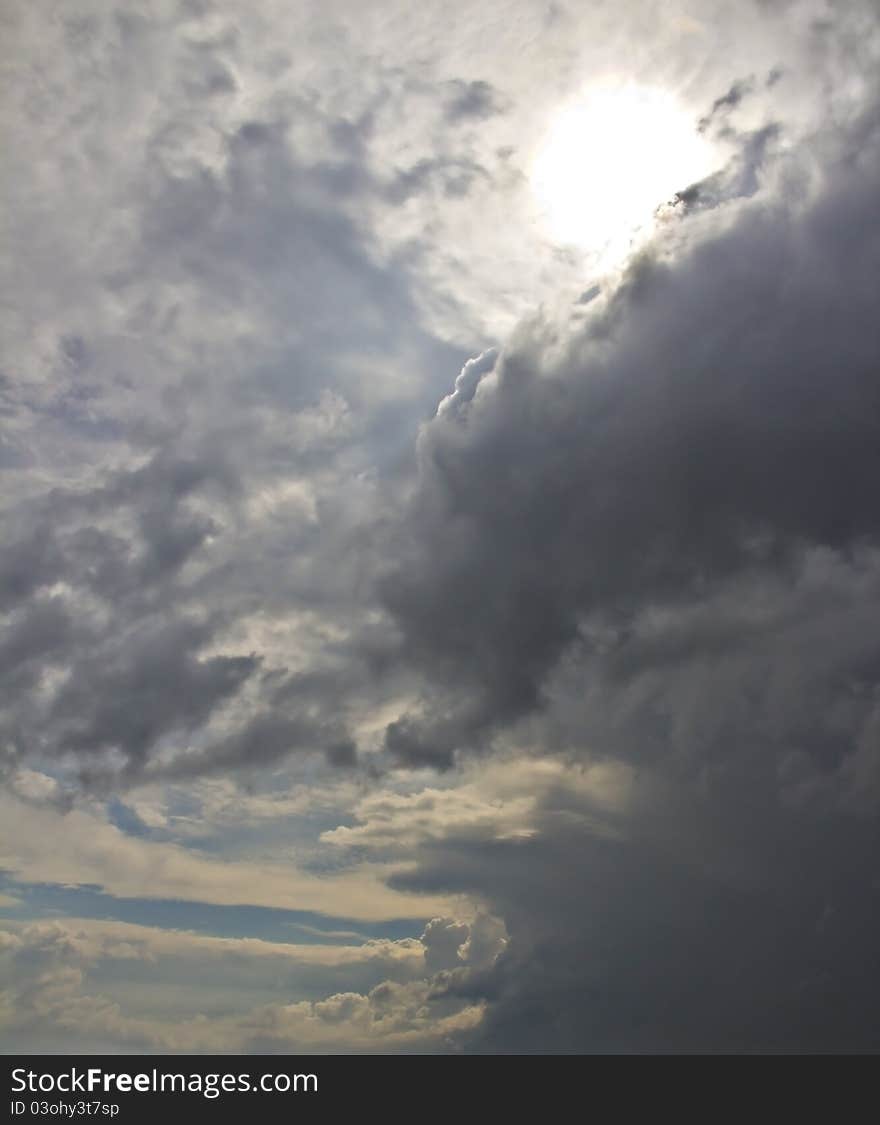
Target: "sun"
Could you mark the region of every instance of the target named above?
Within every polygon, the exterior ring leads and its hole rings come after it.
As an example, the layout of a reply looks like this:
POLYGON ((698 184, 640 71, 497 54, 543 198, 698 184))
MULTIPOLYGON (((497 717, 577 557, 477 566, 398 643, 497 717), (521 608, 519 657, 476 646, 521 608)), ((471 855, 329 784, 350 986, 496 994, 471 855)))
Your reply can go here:
POLYGON ((655 88, 629 85, 597 88, 557 115, 533 162, 530 178, 548 236, 555 242, 576 246, 602 257, 624 253, 637 233, 649 228, 656 208, 683 188, 709 174, 716 165, 712 146, 698 133, 693 116, 683 109, 672 94, 655 88))

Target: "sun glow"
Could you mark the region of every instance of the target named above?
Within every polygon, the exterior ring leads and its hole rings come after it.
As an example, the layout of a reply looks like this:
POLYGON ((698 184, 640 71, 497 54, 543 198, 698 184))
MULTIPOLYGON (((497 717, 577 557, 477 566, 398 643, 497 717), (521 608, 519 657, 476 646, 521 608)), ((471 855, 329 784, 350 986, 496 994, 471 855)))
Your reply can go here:
POLYGON ((693 117, 682 108, 670 93, 647 87, 627 86, 596 89, 557 116, 532 166, 531 180, 549 236, 556 242, 580 247, 604 257, 624 252, 638 232, 649 228, 656 208, 680 190, 710 173, 715 165, 712 147, 698 132, 693 117))

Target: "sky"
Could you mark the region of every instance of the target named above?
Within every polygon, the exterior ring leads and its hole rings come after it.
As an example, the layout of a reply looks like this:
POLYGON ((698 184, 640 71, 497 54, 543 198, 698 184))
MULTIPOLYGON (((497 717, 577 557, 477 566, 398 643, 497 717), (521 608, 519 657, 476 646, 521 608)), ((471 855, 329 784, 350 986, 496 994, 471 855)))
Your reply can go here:
POLYGON ((858 1051, 880 1049, 880 316, 880 12, 872 0, 443 1, 9 0, 0 11, 3 74, 0 345, 0 1049, 6 1052, 508 1053, 858 1051))

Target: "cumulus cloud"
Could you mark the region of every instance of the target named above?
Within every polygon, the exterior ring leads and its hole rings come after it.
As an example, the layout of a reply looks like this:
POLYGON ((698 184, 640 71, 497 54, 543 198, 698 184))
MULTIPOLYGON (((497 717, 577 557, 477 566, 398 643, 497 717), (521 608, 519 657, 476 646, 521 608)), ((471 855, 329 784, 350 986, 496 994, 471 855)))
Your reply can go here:
POLYGON ((492 370, 497 358, 497 349, 492 348, 467 361, 456 379, 453 392, 442 400, 438 408, 438 414, 457 411, 473 399, 482 376, 492 370))
POLYGON ((289 945, 245 939, 221 939, 114 922, 67 919, 0 931, 0 951, 11 985, 1 994, 0 1013, 4 1035, 15 1044, 63 1041, 65 1035, 77 1030, 77 1049, 99 1050, 108 1041, 134 1049, 153 1051, 289 1052, 425 1050, 454 1047, 483 1017, 483 1004, 432 993, 427 948, 419 940, 369 941, 357 946, 289 945), (289 1002, 278 1001, 279 990, 291 997, 289 1002), (333 983, 348 986, 333 992, 333 983))
POLYGON ((418 487, 399 564, 384 591, 412 659, 424 668, 432 689, 387 728, 387 746, 401 762, 443 764, 512 739, 573 761, 618 760, 634 769, 630 798, 615 809, 614 832, 598 833, 576 790, 565 803, 545 796, 529 808, 529 833, 505 837, 450 819, 443 840, 424 835, 417 868, 394 882, 400 887, 478 893, 507 924, 511 941, 480 989, 493 1003, 472 1045, 481 1050, 875 1049, 876 880, 872 864, 878 752, 877 667, 878 520, 872 485, 878 476, 878 342, 871 281, 880 266, 876 238, 880 152, 874 89, 832 126, 817 128, 802 144, 771 150, 767 134, 742 135, 743 159, 727 177, 693 192, 691 203, 602 295, 567 323, 542 314, 522 326, 461 412, 442 411, 420 433, 418 487))
MULTIPOLYGON (((590 629, 621 640, 650 609, 696 604, 747 578, 796 580, 810 551, 827 551, 856 567, 876 541, 878 529, 870 482, 877 475, 876 335, 869 279, 877 269, 876 248, 867 234, 877 221, 878 138, 868 111, 835 138, 816 138, 829 149, 821 183, 806 199, 785 190, 798 165, 778 170, 781 184, 670 261, 651 251, 635 262, 614 294, 589 306, 585 324, 547 360, 547 329, 538 322, 524 328, 467 408, 466 421, 445 410, 423 430, 420 443, 420 484, 410 520, 409 556, 386 586, 386 601, 404 630, 409 651, 441 680, 465 692, 459 735, 463 745, 496 720, 514 720, 537 706, 548 673, 577 641, 590 651, 590 629)), ((423 762, 436 731, 437 757, 448 756, 458 733, 435 704, 433 720, 420 724, 409 716, 388 729, 389 749, 423 762)))

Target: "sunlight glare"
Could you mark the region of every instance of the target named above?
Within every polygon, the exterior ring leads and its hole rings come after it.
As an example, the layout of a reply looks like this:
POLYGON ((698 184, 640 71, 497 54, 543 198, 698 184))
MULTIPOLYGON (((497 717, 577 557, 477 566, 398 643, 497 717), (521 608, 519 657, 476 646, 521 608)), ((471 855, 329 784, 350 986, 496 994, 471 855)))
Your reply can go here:
POLYGON ((574 245, 602 256, 625 252, 637 232, 649 226, 656 208, 684 188, 712 172, 714 166, 712 146, 698 133, 694 120, 668 92, 645 87, 627 86, 597 89, 558 115, 537 155, 530 179, 550 238, 557 243, 574 245))

